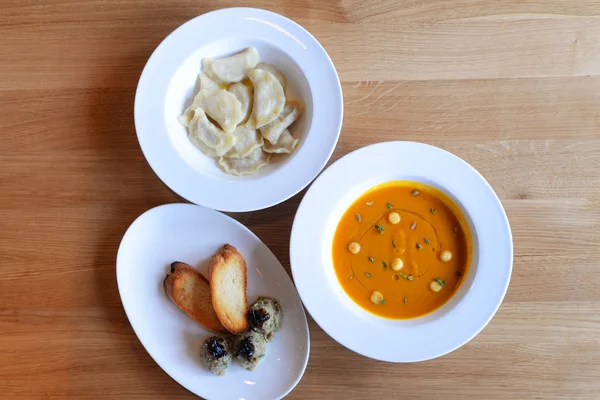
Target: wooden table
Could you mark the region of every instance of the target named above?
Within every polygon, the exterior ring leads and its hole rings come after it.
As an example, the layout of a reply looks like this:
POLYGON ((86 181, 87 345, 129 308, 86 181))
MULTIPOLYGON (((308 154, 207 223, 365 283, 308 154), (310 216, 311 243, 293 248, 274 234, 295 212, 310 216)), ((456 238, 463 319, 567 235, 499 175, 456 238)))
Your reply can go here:
MULTIPOLYGON (((437 0, 329 1, 266 0, 244 3, 233 1, 3 1, 0 10, 0 399, 186 399, 194 397, 165 374, 147 354, 128 323, 117 292, 114 258, 122 235, 134 218, 154 205, 184 201, 167 189, 151 170, 140 151, 133 124, 134 93, 141 70, 153 50, 168 33, 192 17, 217 8, 240 5, 270 9, 294 19, 317 37, 332 57, 344 86, 345 116, 341 137, 331 161, 363 145, 390 140, 412 140, 435 144, 464 158, 485 176, 501 198, 511 222, 516 252, 512 282, 502 307, 487 328, 468 345, 440 359, 411 365, 391 364, 366 359, 340 346, 311 321, 312 352, 306 373, 290 399, 598 399, 600 391, 600 1, 437 0)), ((262 238, 289 271, 288 240, 294 214, 304 192, 285 203, 264 211, 233 215, 262 238)))

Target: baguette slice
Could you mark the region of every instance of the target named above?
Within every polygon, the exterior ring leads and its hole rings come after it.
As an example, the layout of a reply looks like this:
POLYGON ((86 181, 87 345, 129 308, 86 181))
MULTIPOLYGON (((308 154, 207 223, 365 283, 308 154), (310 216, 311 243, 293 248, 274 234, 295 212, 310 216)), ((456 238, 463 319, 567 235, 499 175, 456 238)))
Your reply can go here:
POLYGON ((246 292, 247 283, 246 264, 243 258, 236 248, 226 243, 221 250, 214 255, 210 261, 209 271, 211 294, 213 307, 220 321, 228 331, 234 334, 238 334, 248 330, 249 326, 248 313, 248 306, 246 292))
POLYGON ((171 265, 171 273, 166 276, 163 284, 166 294, 169 298, 174 303, 190 317, 204 327, 212 331, 225 333, 227 331, 220 321, 212 306, 211 293, 208 280, 192 267, 182 262, 173 262, 171 265))

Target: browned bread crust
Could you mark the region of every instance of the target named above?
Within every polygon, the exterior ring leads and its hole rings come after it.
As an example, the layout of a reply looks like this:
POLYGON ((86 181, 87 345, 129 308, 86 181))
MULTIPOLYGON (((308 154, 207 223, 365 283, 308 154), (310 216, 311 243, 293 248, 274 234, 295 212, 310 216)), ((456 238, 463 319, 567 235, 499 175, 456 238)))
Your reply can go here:
POLYGON ((171 265, 171 271, 166 277, 163 283, 164 289, 167 297, 196 322, 208 329, 217 332, 228 332, 221 323, 213 308, 212 303, 209 281, 191 266, 182 262, 173 262, 171 265))
POLYGON ((209 274, 212 301, 213 307, 219 319, 228 331, 234 334, 238 334, 248 330, 249 326, 248 313, 248 306, 246 293, 247 281, 247 269, 245 261, 242 256, 234 246, 227 244, 210 259, 209 274))

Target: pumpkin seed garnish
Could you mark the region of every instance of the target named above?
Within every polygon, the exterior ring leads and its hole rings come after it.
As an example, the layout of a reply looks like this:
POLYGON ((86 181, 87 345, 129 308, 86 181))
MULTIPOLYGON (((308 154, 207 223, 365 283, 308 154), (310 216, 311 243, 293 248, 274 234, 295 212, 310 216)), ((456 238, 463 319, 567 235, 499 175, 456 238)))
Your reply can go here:
POLYGON ((348 278, 348 280, 352 280, 354 276, 352 273, 348 278))
POLYGON ((411 194, 414 196, 416 196, 421 192, 418 190, 413 190, 411 194))
POLYGON ((403 300, 404 304, 407 304, 408 302, 408 298, 406 297, 405 296, 403 300))
POLYGON ((435 214, 436 208, 430 208, 430 212, 432 215, 435 214))
POLYGON ((419 243, 416 243, 416 247, 417 249, 421 249, 422 247, 423 246, 419 243))
POLYGON ((454 226, 453 231, 456 233, 458 233, 459 229, 458 226, 454 226))
POLYGON ((396 247, 396 245, 395 240, 392 240, 392 245, 395 249, 396 247))
POLYGON ((392 203, 388 202, 387 204, 387 208, 390 209, 394 208, 393 207, 392 203))
POLYGON ((410 227, 411 230, 415 230, 417 225, 416 221, 413 221, 413 222, 410 227))
POLYGON ((371 276, 371 274, 367 272, 365 273, 366 277, 370 278, 371 276))
POLYGON ((456 276, 460 278, 461 276, 462 278, 462 274, 461 271, 456 270, 458 271, 456 271, 456 276))
POLYGON ((381 265, 384 269, 387 268, 387 265, 385 261, 383 261, 382 260, 381 265))
POLYGON ((424 242, 427 244, 430 244, 430 240, 428 238, 424 238, 424 242))
POLYGON ((357 213, 355 216, 356 220, 359 222, 361 222, 361 218, 360 214, 357 213))
POLYGON ((373 205, 373 201, 370 201, 365 203, 367 206, 372 206, 373 205))
POLYGON ((408 275, 407 279, 410 281, 411 281, 415 278, 411 275, 408 275))
POLYGON ((445 286, 445 282, 439 278, 437 277, 433 279, 436 281, 443 287, 445 286))
POLYGON ((374 258, 371 256, 369 256, 368 259, 372 264, 374 262, 374 258))

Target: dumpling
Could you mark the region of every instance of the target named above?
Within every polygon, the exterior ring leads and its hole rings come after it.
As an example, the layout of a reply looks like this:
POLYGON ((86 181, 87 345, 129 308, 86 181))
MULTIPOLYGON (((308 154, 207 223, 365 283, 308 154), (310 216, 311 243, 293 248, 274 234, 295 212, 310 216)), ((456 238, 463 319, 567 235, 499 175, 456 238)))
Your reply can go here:
POLYGON ((236 138, 231 134, 229 134, 220 129, 211 122, 207 117, 205 113, 201 108, 194 109, 194 116, 190 122, 189 131, 189 135, 198 140, 192 140, 193 144, 198 141, 202 142, 204 146, 211 149, 213 151, 204 151, 203 146, 199 146, 201 150, 211 156, 219 157, 227 153, 236 143, 236 138))
POLYGON ((270 159, 270 154, 263 152, 262 148, 259 147, 252 151, 247 157, 240 159, 221 157, 218 163, 226 173, 238 176, 250 175, 256 172, 261 168, 267 165, 270 159))
POLYGON ((263 63, 259 63, 256 67, 256 69, 259 69, 267 71, 274 75, 275 77, 280 83, 285 90, 286 84, 286 79, 284 75, 272 65, 271 64, 263 63))
MULTIPOLYGON (((197 87, 199 91, 204 90, 216 91, 220 89, 218 85, 204 73, 199 73, 197 80, 197 87)), ((191 121, 194 116, 194 109, 198 107, 198 105, 194 105, 195 101, 188 107, 180 117, 177 118, 180 124, 187 128, 191 121)))
POLYGON ((187 128, 188 128, 191 121, 194 116, 194 110, 190 107, 188 107, 181 116, 178 117, 178 120, 181 125, 187 128))
POLYGON ((223 89, 214 90, 212 89, 203 89, 197 94, 191 107, 194 110, 198 108, 203 108, 204 112, 220 125, 221 129, 228 133, 233 133, 235 129, 244 117, 241 104, 235 95, 223 89))
POLYGON ((259 69, 254 69, 248 72, 248 76, 252 82, 254 89, 254 101, 251 115, 248 121, 249 126, 257 128, 267 124, 276 119, 283 109, 285 104, 285 97, 282 85, 279 82, 270 72, 259 69))
POLYGON ((191 142, 206 155, 213 158, 217 158, 219 157, 214 149, 207 146, 200 140, 197 138, 195 134, 190 131, 190 133, 188 133, 188 137, 191 142))
POLYGON ((225 156, 229 158, 242 158, 246 157, 256 149, 262 147, 264 143, 262 135, 256 130, 245 125, 239 125, 236 129, 233 134, 236 139, 236 143, 225 156))
POLYGON ((200 90, 211 89, 215 89, 213 90, 219 89, 219 88, 218 84, 213 81, 206 73, 202 72, 198 75, 197 81, 198 89, 200 90))
POLYGON ((276 144, 278 141, 281 134, 294 122, 299 118, 304 109, 304 105, 298 101, 292 101, 286 104, 280 115, 275 120, 268 124, 261 127, 260 130, 265 139, 266 139, 272 144, 276 144))
POLYGON ((288 154, 293 152, 299 143, 299 139, 294 138, 287 128, 280 136, 276 144, 272 144, 268 141, 264 141, 264 151, 268 153, 284 153, 288 154))
POLYGON ((229 89, 230 92, 233 93, 241 104, 242 112, 245 115, 240 123, 245 123, 249 116, 252 109, 253 99, 252 92, 251 88, 242 83, 234 83, 229 89))
POLYGON ((203 71, 207 73, 215 82, 225 84, 239 82, 246 77, 248 71, 255 68, 258 62, 258 53, 256 49, 251 47, 235 55, 219 59, 214 60, 206 58, 203 59, 203 71))

